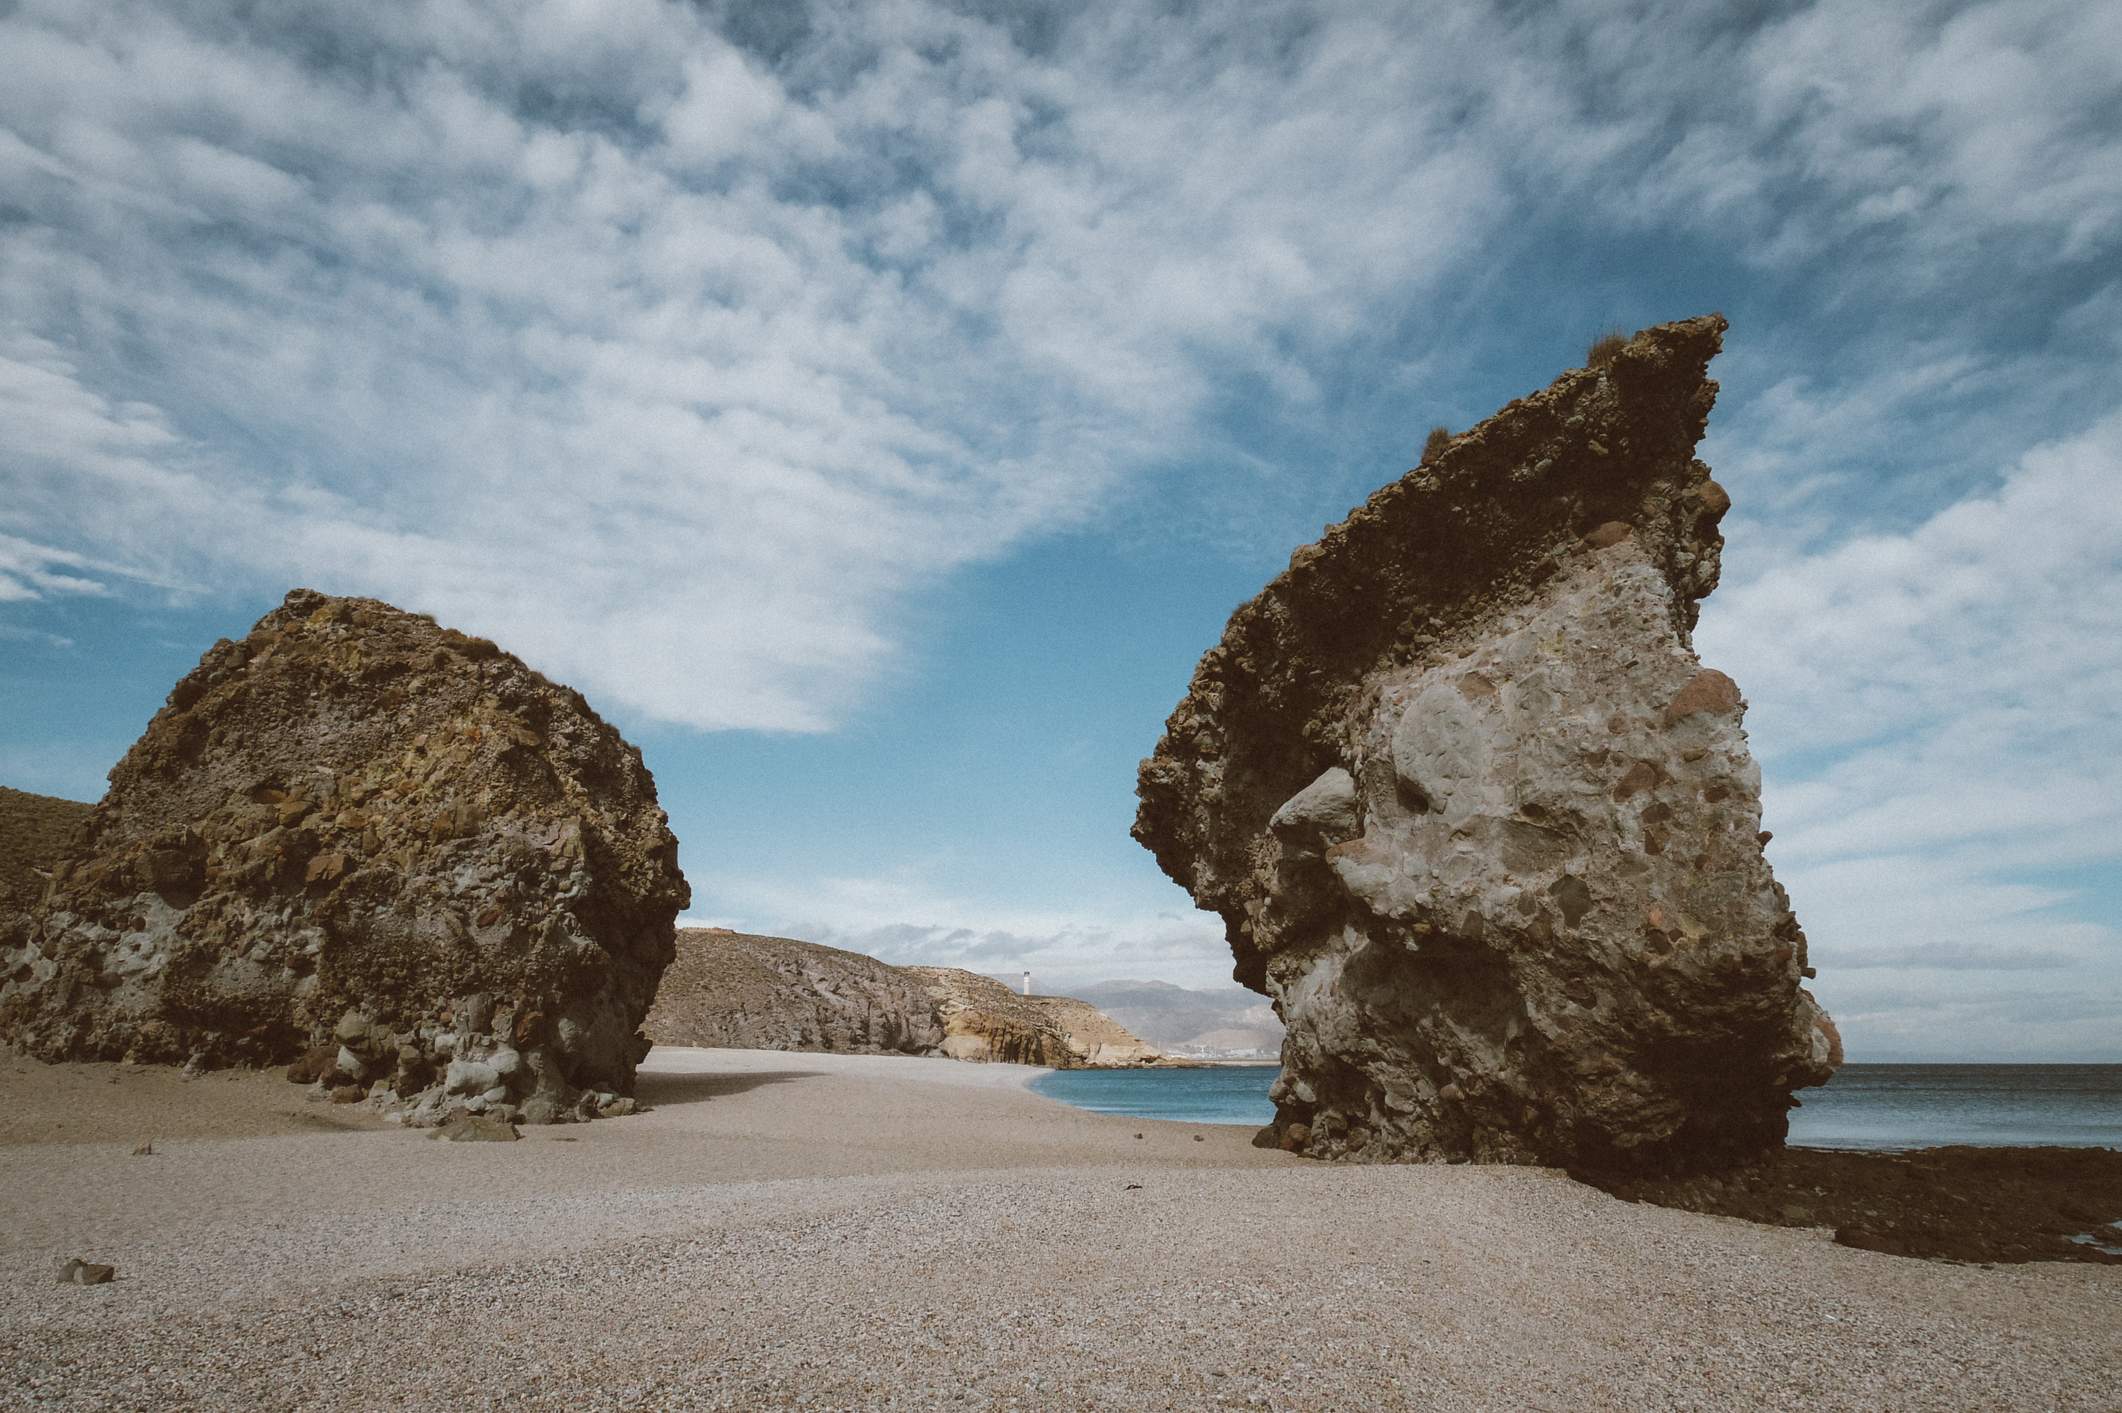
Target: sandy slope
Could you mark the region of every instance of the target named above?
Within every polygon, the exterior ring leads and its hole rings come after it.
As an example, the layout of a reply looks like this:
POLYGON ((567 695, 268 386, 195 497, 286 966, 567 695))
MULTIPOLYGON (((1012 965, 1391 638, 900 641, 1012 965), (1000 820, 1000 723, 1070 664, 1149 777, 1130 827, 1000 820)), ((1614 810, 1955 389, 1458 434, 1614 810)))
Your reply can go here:
MULTIPOLYGON (((74 1135, 19 1126, 0 1154, 0 1405, 207 1407, 817 1407, 2114 1408, 2122 1382, 2122 1271, 2079 1267, 1965 1268, 1845 1250, 1813 1234, 1618 1202, 1549 1172, 1523 1169, 1328 1167, 1249 1147, 1245 1131, 1098 1118, 1022 1092, 1023 1069, 894 1057, 673 1049, 650 1057, 641 1117, 529 1134, 520 1144, 447 1144, 395 1129, 269 1133, 294 1090, 249 1080, 168 1080, 157 1154, 129 1156, 147 1080, 72 1084, 74 1135), (71 1254, 120 1267, 110 1287, 57 1287, 48 1273, 71 1254), (122 1131, 121 1141, 20 1141, 122 1131)), ((0 1107, 32 1113, 53 1072, 0 1063, 0 1107)))

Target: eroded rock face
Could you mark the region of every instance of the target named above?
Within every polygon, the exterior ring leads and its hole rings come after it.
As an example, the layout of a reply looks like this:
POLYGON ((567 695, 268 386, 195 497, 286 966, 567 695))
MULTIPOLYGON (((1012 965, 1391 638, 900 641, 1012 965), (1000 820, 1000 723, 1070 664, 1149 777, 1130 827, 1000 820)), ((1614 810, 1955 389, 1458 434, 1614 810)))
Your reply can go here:
POLYGON ((945 1033, 923 980, 867 955, 790 939, 742 934, 720 929, 683 929, 677 935, 677 956, 663 977, 645 1028, 656 1044, 843 1053, 940 1054, 945 1033))
POLYGON ((1805 939, 1761 851, 1758 772, 1747 752, 1737 685, 1698 662, 1689 643, 1699 600, 1716 585, 1725 497, 1693 454, 1716 391, 1705 375, 1725 325, 1714 316, 1644 331, 1602 367, 1577 370, 1470 431, 1294 556, 1289 570, 1234 616, 1142 770, 1136 835, 1200 903, 1225 917, 1240 981, 1271 994, 1287 1026, 1274 1139, 1316 1156, 1661 1166, 1745 1157, 1781 1143, 1792 1090, 1825 1081, 1841 1058, 1832 1026, 1804 989, 1805 939))
POLYGON ((996 980, 957 968, 909 967, 902 970, 924 982, 944 1031, 941 1051, 952 1058, 978 1062, 1007 1062, 1058 1068, 1115 1067, 1152 1063, 1163 1055, 1087 1002, 1065 997, 1023 996, 996 980))
POLYGON ((622 1109, 646 1041, 637 1030, 672 953, 675 916, 689 896, 642 757, 575 692, 550 682, 501 650, 380 602, 296 591, 241 642, 219 642, 177 686, 142 738, 112 772, 110 790, 0 962, 0 1033, 44 1059, 120 1058, 217 1064, 298 1061, 296 1077, 399 1095, 424 1122, 458 1105, 536 1121, 622 1109))
POLYGON ((1135 1034, 1098 1007, 1074 997, 1036 995, 1027 999, 1042 1005, 1061 1032, 1074 1064, 1094 1068, 1128 1067, 1153 1063, 1164 1058, 1163 1052, 1135 1034))

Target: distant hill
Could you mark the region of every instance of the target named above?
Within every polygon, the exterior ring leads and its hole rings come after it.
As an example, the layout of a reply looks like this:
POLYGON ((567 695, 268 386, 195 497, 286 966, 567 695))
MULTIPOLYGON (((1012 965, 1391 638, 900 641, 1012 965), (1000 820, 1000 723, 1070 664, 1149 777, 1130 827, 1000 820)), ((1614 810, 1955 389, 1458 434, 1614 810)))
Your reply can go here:
POLYGON ((995 1059, 1060 1067, 1121 1067, 1154 1062, 1162 1057, 1158 1051, 1092 1005, 1073 997, 1022 995, 998 979, 955 968, 915 966, 903 971, 926 982, 948 1034, 942 1050, 954 1058, 995 1059))
POLYGON ((1064 1068, 1125 1066, 1155 1062, 1160 1054, 1093 1006, 1070 997, 1020 996, 992 979, 954 968, 895 967, 863 954, 800 941, 710 928, 679 930, 674 960, 662 979, 644 1028, 654 1043, 842 1053, 943 1054, 955 1059, 1007 1061, 1064 1068))
POLYGON ((92 805, 0 787, 0 913, 26 910, 43 898, 48 872, 94 809, 92 805))
POLYGON ((840 1053, 940 1053, 945 1034, 923 980, 866 955, 790 939, 740 934, 713 929, 680 929, 673 962, 663 974, 644 1029, 659 1044, 840 1053))
POLYGON ((1194 990, 1159 981, 1112 980, 1072 989, 1077 996, 1169 1055, 1215 1058, 1278 1058, 1284 1028, 1265 997, 1235 985, 1194 990))

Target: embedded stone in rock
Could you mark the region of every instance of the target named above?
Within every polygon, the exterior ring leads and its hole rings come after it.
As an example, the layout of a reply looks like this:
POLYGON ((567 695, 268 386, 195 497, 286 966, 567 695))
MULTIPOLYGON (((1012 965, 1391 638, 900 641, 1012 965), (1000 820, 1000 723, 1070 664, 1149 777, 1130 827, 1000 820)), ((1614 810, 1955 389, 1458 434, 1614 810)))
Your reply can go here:
POLYGON ((519 1141, 520 1134, 512 1123, 502 1118, 465 1113, 452 1116, 430 1132, 429 1138, 456 1142, 519 1141))
POLYGON ((1716 585, 1726 496, 1693 453, 1716 393, 1705 373, 1726 325, 1713 315, 1643 331, 1603 362, 1510 405, 1368 500, 1234 615, 1141 771, 1135 835, 1200 904, 1223 915, 1241 982, 1270 994, 1287 1027, 1271 1143, 1320 1156, 1657 1166, 1737 1158, 1781 1144, 1794 1089, 1824 1082, 1841 1059, 1833 1027, 1804 989, 1806 941, 1761 851, 1758 771, 1748 755, 1738 686, 1691 651, 1698 601, 1716 585))
POLYGON ((672 953, 675 916, 688 899, 673 839, 641 756, 574 691, 550 682, 501 649, 379 602, 294 591, 242 641, 215 644, 112 773, 110 787, 36 904, 0 937, 0 1034, 42 1058, 292 1064, 289 1078, 362 1093, 380 1082, 434 1121, 442 1094, 484 1082, 468 1101, 479 1108, 538 1099, 535 1113, 577 1114, 580 1093, 623 1094, 647 1045, 638 1028, 672 953))

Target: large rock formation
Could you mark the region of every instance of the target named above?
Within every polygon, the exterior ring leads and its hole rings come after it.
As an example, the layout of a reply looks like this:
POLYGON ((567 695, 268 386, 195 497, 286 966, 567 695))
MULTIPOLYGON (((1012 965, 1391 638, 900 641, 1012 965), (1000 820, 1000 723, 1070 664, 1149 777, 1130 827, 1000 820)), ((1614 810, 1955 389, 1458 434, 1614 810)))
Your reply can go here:
POLYGON ((678 932, 676 957, 662 979, 644 1029, 655 1044, 845 1053, 939 1054, 945 1035, 925 983, 908 972, 859 953, 790 939, 741 934, 721 929, 685 929, 678 932))
POLYGON ((68 849, 94 810, 92 805, 0 787, 0 928, 6 927, 8 918, 26 914, 42 899, 52 868, 68 849))
POLYGON ((956 968, 910 967, 904 970, 926 984, 945 1033, 941 1050, 956 1059, 1018 1063, 1059 1068, 1114 1067, 1150 1063, 1162 1058, 1161 1054, 1087 1003, 1067 997, 1023 996, 994 979, 956 968))
POLYGON ((330 1084, 423 1096, 416 1120, 439 1116, 445 1104, 517 1109, 530 1121, 625 1107, 636 1063, 648 1045, 637 1030, 672 953, 675 916, 689 896, 642 757, 581 698, 493 646, 382 603, 296 590, 242 641, 216 643, 110 775, 110 789, 34 911, 13 927, 0 965, 0 1034, 41 1057, 261 1063, 294 1059, 330 1084))
POLYGON ((1716 394, 1705 374, 1726 324, 1714 315, 1648 330, 1462 435, 1292 557, 1289 569, 1234 615, 1141 771, 1136 836, 1201 904, 1225 918, 1240 981, 1271 994, 1287 1026, 1274 1132, 1284 1146, 1326 1157, 1645 1165, 1723 1160, 1780 1144, 1793 1089, 1824 1082, 1840 1059, 1832 1027, 1804 989, 1806 942, 1761 852, 1757 769, 1747 754, 1737 686, 1699 663, 1689 643, 1699 601, 1717 582, 1725 495, 1692 454, 1716 394))

